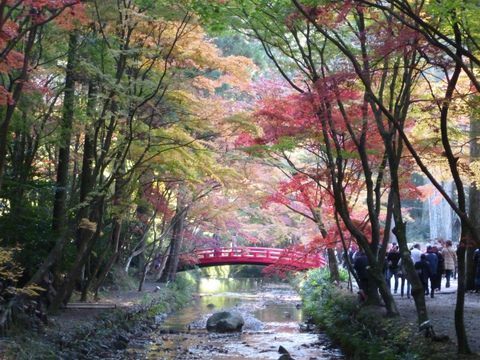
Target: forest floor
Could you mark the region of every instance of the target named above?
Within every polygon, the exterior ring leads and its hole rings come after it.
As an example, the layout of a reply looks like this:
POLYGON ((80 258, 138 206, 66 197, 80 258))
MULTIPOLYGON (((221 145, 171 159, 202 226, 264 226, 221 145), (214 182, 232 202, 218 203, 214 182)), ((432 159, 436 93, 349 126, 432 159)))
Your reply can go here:
MULTIPOLYGON (((452 279, 450 288, 444 288, 445 279, 442 283, 442 290, 439 292, 435 292, 434 298, 425 296, 427 308, 429 318, 434 330, 437 335, 448 335, 453 342, 457 343, 455 328, 454 314, 457 296, 457 281, 452 279)), ((472 359, 480 359, 480 294, 475 294, 468 292, 465 296, 465 312, 464 317, 466 330, 471 350, 477 356, 472 356, 472 359)), ((394 296, 401 318, 408 322, 415 324, 417 323, 417 315, 413 298, 401 297, 399 290, 394 296)))
MULTIPOLYGON (((90 299, 86 303, 99 304, 110 304, 116 308, 130 308, 142 302, 142 300, 148 296, 154 298, 161 293, 160 287, 165 285, 153 282, 145 282, 141 291, 135 290, 120 290, 110 289, 100 294, 97 300, 90 299)), ((72 329, 86 324, 95 322, 97 315, 101 312, 109 310, 94 307, 90 308, 68 308, 64 309, 56 316, 50 316, 49 321, 54 324, 55 331, 62 333, 68 332, 72 329)))

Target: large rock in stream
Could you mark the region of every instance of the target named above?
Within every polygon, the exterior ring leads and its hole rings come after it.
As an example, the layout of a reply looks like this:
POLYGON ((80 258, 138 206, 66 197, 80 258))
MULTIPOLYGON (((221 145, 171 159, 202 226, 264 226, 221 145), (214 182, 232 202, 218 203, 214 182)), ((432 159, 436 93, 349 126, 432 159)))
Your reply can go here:
POLYGON ((244 318, 237 312, 221 311, 214 314, 208 318, 207 323, 207 330, 210 332, 224 333, 233 332, 241 332, 243 327, 245 323, 244 318))

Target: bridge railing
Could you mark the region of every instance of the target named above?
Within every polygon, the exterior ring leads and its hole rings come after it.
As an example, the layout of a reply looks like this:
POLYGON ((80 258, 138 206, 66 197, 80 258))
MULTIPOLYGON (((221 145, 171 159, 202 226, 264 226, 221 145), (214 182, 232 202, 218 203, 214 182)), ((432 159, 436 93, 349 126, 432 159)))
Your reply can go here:
POLYGON ((282 265, 291 265, 296 267, 311 268, 325 266, 325 259, 319 255, 312 255, 299 252, 287 251, 283 249, 254 247, 224 247, 213 249, 200 249, 195 251, 196 256, 200 263, 204 264, 209 263, 226 263, 231 262, 233 263, 242 261, 247 262, 263 263, 268 264, 276 263, 282 265))

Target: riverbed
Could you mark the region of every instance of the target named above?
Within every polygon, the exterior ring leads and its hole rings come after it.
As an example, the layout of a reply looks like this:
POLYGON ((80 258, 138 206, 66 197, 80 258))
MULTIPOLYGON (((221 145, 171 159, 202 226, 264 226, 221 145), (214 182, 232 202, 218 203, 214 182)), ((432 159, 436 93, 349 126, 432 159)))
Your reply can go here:
POLYGON ((202 279, 193 302, 182 309, 164 317, 158 316, 158 330, 143 339, 137 339, 124 355, 123 359, 207 359, 211 360, 238 359, 278 359, 280 355, 278 351, 280 347, 286 349, 295 360, 304 360, 345 359, 339 351, 331 347, 327 337, 316 331, 307 331, 314 328, 306 324, 307 315, 302 311, 300 297, 287 283, 275 283, 259 279, 202 279), (219 310, 233 310, 239 312, 246 321, 241 333, 229 334, 208 333, 205 328, 208 317, 219 310))

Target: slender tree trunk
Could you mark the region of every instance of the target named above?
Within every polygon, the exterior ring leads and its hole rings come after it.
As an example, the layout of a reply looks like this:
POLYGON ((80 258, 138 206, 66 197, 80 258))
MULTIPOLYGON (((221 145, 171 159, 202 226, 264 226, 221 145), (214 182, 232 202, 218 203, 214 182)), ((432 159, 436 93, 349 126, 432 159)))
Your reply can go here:
MULTIPOLYGON (((116 231, 112 233, 112 238, 110 242, 112 250, 112 254, 106 265, 104 267, 101 273, 95 281, 93 292, 95 297, 98 297, 98 292, 100 287, 103 283, 116 261, 119 257, 121 252, 121 245, 124 241, 120 231, 116 231)), ((107 246, 106 251, 107 253, 109 245, 107 246)), ((98 272, 99 268, 97 271, 98 272)))
MULTIPOLYGON (((160 280, 162 276, 167 263, 168 258, 167 254, 169 253, 169 249, 167 246, 167 248, 162 255, 162 260, 156 275, 154 280, 157 281, 159 281, 160 280)), ((163 242, 163 238, 162 241, 159 246, 159 249, 161 249, 163 242)))
POLYGON ((415 303, 417 314, 418 323, 419 327, 424 322, 429 320, 425 299, 425 294, 423 286, 416 271, 407 243, 406 230, 406 225, 404 221, 400 223, 396 223, 395 228, 392 230, 396 237, 397 237, 400 250, 402 256, 402 260, 408 281, 409 281, 412 287, 411 293, 415 303))
POLYGON ((29 79, 29 69, 32 52, 36 39, 37 29, 35 26, 28 34, 26 37, 26 41, 24 45, 23 60, 23 64, 18 77, 9 85, 8 90, 11 95, 11 99, 7 104, 3 113, 2 112, 3 118, 0 123, 0 193, 2 188, 3 178, 8 152, 8 136, 12 119, 22 96, 24 85, 29 79))
POLYGON ((168 269, 167 280, 171 282, 175 280, 177 272, 181 249, 183 242, 184 231, 185 225, 186 211, 181 211, 183 210, 177 207, 177 211, 179 211, 179 215, 175 223, 171 240, 170 251, 168 262, 168 269))
MULTIPOLYGON (((95 267, 90 272, 87 279, 84 283, 81 293, 80 301, 85 303, 88 299, 88 291, 92 283, 97 281, 96 277, 101 268, 103 262, 110 248, 110 242, 107 242, 104 249, 100 255, 97 259, 95 267)), ((89 268, 92 261, 88 260, 86 268, 89 268)), ((98 294, 97 291, 94 291, 96 298, 98 294)), ((110 257, 114 259, 114 256, 110 257)))
POLYGON ((69 39, 69 48, 64 96, 64 106, 61 131, 62 131, 63 143, 60 150, 58 167, 57 168, 57 182, 55 192, 52 226, 55 238, 55 244, 48 256, 37 271, 30 280, 28 284, 34 284, 39 283, 48 272, 59 260, 64 247, 72 234, 65 231, 66 217, 66 196, 68 180, 69 151, 71 128, 73 120, 74 94, 74 89, 75 85, 74 78, 76 47, 77 39, 76 35, 71 35, 69 39))
MULTIPOLYGON (((474 225, 478 234, 480 234, 480 188, 479 190, 480 183, 473 181, 469 188, 469 209, 468 207, 469 217, 474 225)), ((461 250, 466 256, 466 289, 471 290, 475 289, 475 275, 476 265, 473 261, 473 254, 477 246, 474 241, 465 242, 466 248, 461 250)), ((478 139, 480 135, 480 119, 477 114, 472 114, 470 118, 470 139, 478 139)), ((476 141, 470 141, 470 163, 478 162, 480 158, 480 144, 476 141)))
MULTIPOLYGON (((93 166, 95 149, 94 140, 92 137, 92 129, 91 122, 88 122, 85 128, 85 135, 83 156, 82 163, 82 169, 80 177, 80 182, 79 201, 82 205, 77 214, 77 223, 80 223, 84 219, 88 218, 89 209, 91 208, 91 201, 88 200, 89 195, 93 189, 93 185, 94 181, 93 176, 93 166)), ((88 95, 88 99, 86 112, 88 119, 94 119, 95 107, 97 103, 96 99, 98 88, 94 81, 89 82, 88 95)), ((85 301, 87 296, 86 290, 82 290, 82 300, 85 301)), ((89 282, 87 282, 86 286, 88 289, 89 282)), ((78 243, 78 237, 77 239, 77 245, 78 243)))
MULTIPOLYGON (((328 248, 327 253, 330 275, 330 281, 333 283, 340 283, 340 275, 338 263, 335 253, 334 249, 328 248)), ((327 238, 327 232, 321 216, 321 212, 316 209, 309 209, 312 213, 318 228, 323 238, 327 238)), ((318 205, 321 207, 321 204, 318 205)))
POLYGON ((329 262, 330 276, 330 281, 333 283, 339 284, 340 282, 340 276, 339 267, 336 255, 335 254, 335 250, 330 248, 328 249, 327 250, 327 254, 329 262))
POLYGON ((65 230, 67 205, 67 200, 70 158, 70 153, 71 133, 74 117, 75 93, 75 81, 74 76, 76 68, 77 35, 71 34, 69 37, 69 48, 68 48, 64 95, 62 120, 60 130, 61 134, 60 138, 61 142, 59 150, 57 170, 57 177, 53 210, 52 229, 56 237, 61 238, 65 230))
POLYGON ((101 233, 102 229, 104 206, 104 198, 99 196, 96 200, 88 223, 80 224, 78 231, 79 234, 77 238, 77 254, 75 260, 63 281, 49 308, 49 312, 56 313, 60 307, 68 301, 75 287, 75 283, 81 276, 82 270, 95 246, 101 233), (95 230, 91 227, 95 223, 95 230))
POLYGON ((472 354, 468 341, 468 339, 465 327, 464 316, 464 310, 466 286, 466 255, 469 244, 473 241, 470 236, 468 228, 462 222, 461 233, 461 240, 457 251, 458 267, 457 282, 458 280, 457 293, 457 299, 455 309, 455 326, 458 344, 458 354, 472 354))

